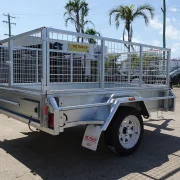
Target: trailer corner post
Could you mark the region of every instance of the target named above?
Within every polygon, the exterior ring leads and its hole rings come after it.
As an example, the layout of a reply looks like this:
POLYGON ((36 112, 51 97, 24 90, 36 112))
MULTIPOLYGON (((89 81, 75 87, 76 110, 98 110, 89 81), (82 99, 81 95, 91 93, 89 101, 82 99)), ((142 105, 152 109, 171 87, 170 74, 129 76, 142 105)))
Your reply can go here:
POLYGON ((131 65, 132 67, 131 58, 131 53, 129 51, 128 56, 128 83, 131 83, 131 65))
POLYGON ((140 46, 140 60, 139 64, 140 62, 139 67, 140 65, 139 70, 139 86, 142 87, 142 81, 143 75, 142 77, 143 69, 143 58, 142 54, 143 52, 143 48, 144 47, 140 46))
POLYGON ((8 46, 9 50, 8 54, 9 52, 8 56, 9 54, 9 86, 10 88, 13 84, 13 40, 11 37, 9 40, 8 46))
MULTIPOLYGON (((168 50, 167 53, 167 64, 166 69, 167 67, 166 71, 167 75, 166 73, 167 78, 166 76, 167 84, 168 88, 170 84, 170 62, 171 54, 171 50, 168 50)), ((164 58, 165 58, 165 57, 164 56, 164 58)))
POLYGON ((41 81, 42 85, 42 91, 45 92, 48 90, 49 90, 48 81, 49 78, 47 76, 47 71, 48 73, 47 68, 47 63, 48 65, 47 60, 48 62, 47 57, 47 51, 48 53, 47 44, 47 28, 42 28, 42 73, 43 71, 42 75, 43 79, 42 77, 42 83, 41 81))
MULTIPOLYGON (((171 50, 166 51, 167 53, 167 58, 166 73, 167 73, 166 76, 166 81, 168 88, 170 85, 170 64, 171 50)), ((169 99, 165 99, 164 102, 164 108, 167 112, 168 110, 168 105, 169 99)), ((165 96, 169 96, 169 90, 166 90, 165 92, 165 96)), ((164 55, 164 60, 166 58, 164 55)), ((165 52, 164 53, 165 55, 165 52)))
POLYGON ((39 59, 38 55, 39 57, 38 53, 39 55, 38 50, 36 50, 36 83, 38 84, 39 79, 38 78, 39 74, 38 76, 38 60, 39 59))
POLYGON ((47 76, 47 90, 50 90, 50 46, 49 35, 50 33, 48 32, 50 32, 48 28, 46 28, 46 62, 47 68, 46 66, 47 76))
POLYGON ((104 89, 104 78, 105 72, 104 74, 105 68, 105 42, 102 38, 101 43, 101 57, 100 72, 100 85, 101 89, 104 89))
POLYGON ((73 54, 71 52, 70 56, 70 60, 71 72, 70 81, 72 84, 73 80, 73 54))

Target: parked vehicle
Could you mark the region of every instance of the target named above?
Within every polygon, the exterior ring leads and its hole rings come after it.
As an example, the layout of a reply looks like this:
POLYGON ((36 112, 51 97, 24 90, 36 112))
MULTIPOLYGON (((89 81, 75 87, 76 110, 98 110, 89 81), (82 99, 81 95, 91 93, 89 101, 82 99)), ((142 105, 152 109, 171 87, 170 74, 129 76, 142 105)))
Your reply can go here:
POLYGON ((175 70, 170 73, 171 84, 173 85, 177 85, 180 84, 180 68, 179 68, 175 70))
POLYGON ((38 29, 21 34, 1 41, 0 52, 0 111, 5 114, 47 133, 54 135, 58 135, 71 127, 83 125, 87 126, 81 146, 96 151, 101 133, 104 132, 105 140, 109 148, 114 152, 120 155, 128 155, 134 152, 139 146, 142 140, 143 134, 143 118, 149 118, 151 112, 159 110, 166 111, 174 111, 175 96, 169 88, 169 79, 168 70, 170 55, 170 49, 165 49, 148 45, 127 42, 119 40, 82 34, 50 28, 43 27, 38 29), (115 53, 119 56, 128 58, 131 62, 130 53, 126 48, 124 44, 130 44, 137 51, 133 51, 140 59, 134 69, 130 66, 126 67, 127 71, 126 78, 119 74, 117 79, 113 79, 114 72, 117 72, 117 64, 111 62, 106 64, 106 57, 115 53), (168 58, 158 60, 154 55, 149 57, 151 61, 155 61, 159 72, 165 72, 166 81, 159 81, 156 73, 149 75, 147 69, 143 69, 143 53, 152 52, 158 52, 158 55, 166 53, 168 58), (97 44, 89 44, 87 39, 94 39, 97 44), (137 77, 139 81, 135 82, 131 81, 133 77, 137 77), (161 64, 166 64, 163 70, 161 64), (134 76, 135 70, 139 72, 134 76))

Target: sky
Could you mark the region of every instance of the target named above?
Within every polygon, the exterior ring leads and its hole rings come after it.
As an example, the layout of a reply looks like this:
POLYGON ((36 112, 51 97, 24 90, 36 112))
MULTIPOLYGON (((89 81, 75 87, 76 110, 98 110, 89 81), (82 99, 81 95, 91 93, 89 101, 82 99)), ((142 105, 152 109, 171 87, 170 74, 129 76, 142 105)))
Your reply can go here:
MULTIPOLYGON (((16 26, 12 25, 12 34, 15 35, 38 28, 43 26, 56 28, 66 30, 75 31, 74 27, 69 24, 68 27, 65 27, 64 19, 63 15, 65 11, 64 7, 68 0, 15 0, 7 0, 1 2, 0 9, 0 39, 7 37, 3 34, 8 33, 8 29, 7 25, 1 21, 7 20, 7 17, 2 15, 5 14, 10 13, 10 15, 16 17, 16 19, 12 19, 12 22, 16 23, 16 26)), ((86 0, 89 4, 90 11, 88 16, 88 20, 91 20, 95 25, 95 29, 100 32, 102 36, 107 37, 118 39, 122 39, 123 21, 120 25, 119 29, 116 29, 114 25, 110 26, 108 14, 109 10, 119 5, 129 5, 134 4, 136 8, 137 6, 142 4, 147 3, 151 4, 156 10, 156 14, 153 20, 151 20, 149 25, 150 26, 146 27, 143 19, 138 19, 133 22, 133 28, 134 32, 133 39, 134 42, 158 46, 162 46, 162 30, 163 26, 162 22, 163 16, 161 9, 163 2, 163 0, 101 0, 86 0)), ((180 57, 180 0, 166 0, 167 6, 167 30, 166 34, 167 48, 172 48, 172 58, 176 58, 180 57)))

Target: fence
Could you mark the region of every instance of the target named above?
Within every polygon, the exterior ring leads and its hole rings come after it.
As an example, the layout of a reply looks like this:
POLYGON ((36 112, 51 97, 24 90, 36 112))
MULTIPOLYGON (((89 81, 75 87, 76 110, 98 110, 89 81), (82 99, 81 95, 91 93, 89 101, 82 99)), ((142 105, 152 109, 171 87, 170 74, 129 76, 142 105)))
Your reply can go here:
POLYGON ((49 28, 43 28, 32 31, 1 41, 0 52, 0 86, 42 91, 51 90, 77 89, 132 88, 167 87, 169 84, 169 66, 170 50, 136 43, 131 43, 119 40, 70 32, 49 28))

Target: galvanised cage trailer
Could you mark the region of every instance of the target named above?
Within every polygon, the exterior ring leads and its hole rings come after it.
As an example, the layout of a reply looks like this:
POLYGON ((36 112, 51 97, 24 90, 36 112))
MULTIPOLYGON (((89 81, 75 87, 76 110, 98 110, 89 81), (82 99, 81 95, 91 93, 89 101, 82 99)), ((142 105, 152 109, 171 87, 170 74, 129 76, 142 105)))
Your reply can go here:
POLYGON ((101 133, 104 131, 105 140, 109 148, 114 152, 120 155, 128 155, 135 151, 138 147, 142 139, 143 131, 143 118, 150 118, 150 112, 159 110, 164 111, 174 111, 175 101, 175 97, 173 93, 169 88, 169 68, 170 50, 152 46, 113 39, 82 34, 50 28, 44 27, 21 34, 1 41, 0 50, 0 111, 5 114, 47 133, 54 135, 58 135, 63 132, 68 128, 81 125, 87 126, 82 143, 83 146, 92 150, 96 150, 101 133))

